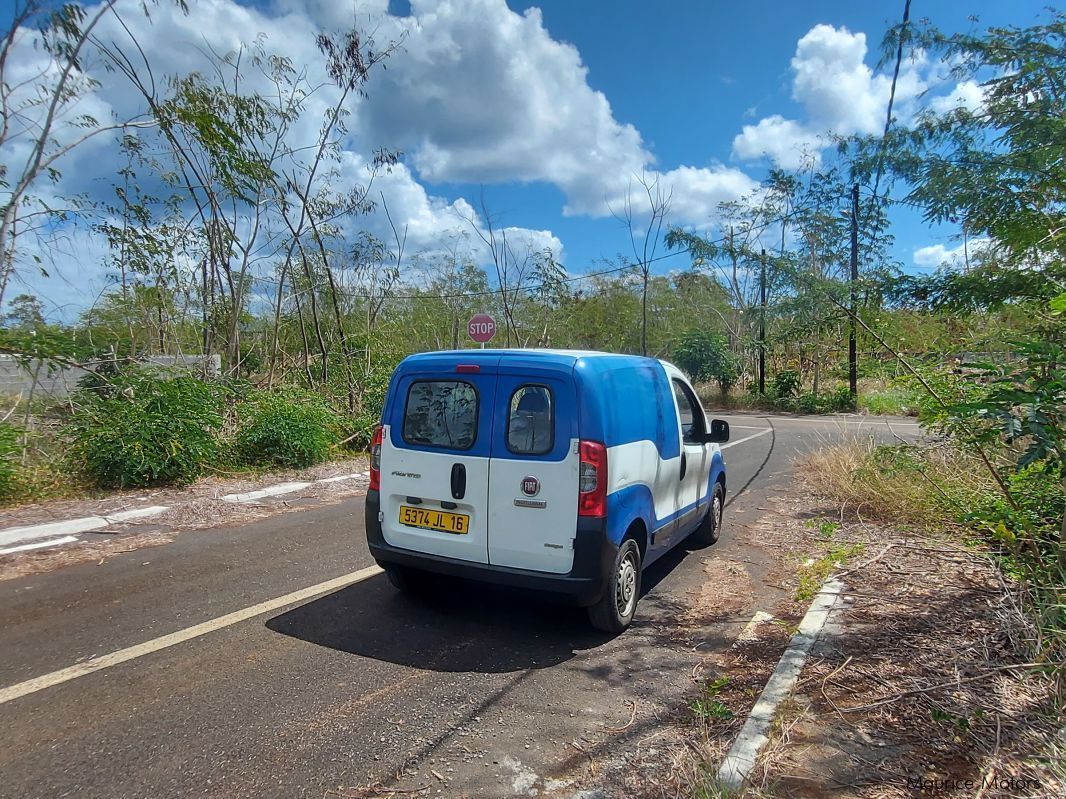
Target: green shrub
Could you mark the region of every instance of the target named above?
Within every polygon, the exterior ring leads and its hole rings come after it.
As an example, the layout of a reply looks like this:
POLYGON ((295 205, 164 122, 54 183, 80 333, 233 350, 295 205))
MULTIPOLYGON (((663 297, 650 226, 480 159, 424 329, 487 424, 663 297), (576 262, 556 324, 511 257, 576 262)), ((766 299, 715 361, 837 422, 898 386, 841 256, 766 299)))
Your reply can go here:
POLYGON ((684 370, 694 382, 700 382, 713 380, 718 383, 723 395, 727 394, 740 376, 741 363, 729 348, 727 340, 719 334, 703 331, 688 331, 682 335, 673 350, 672 357, 677 366, 684 370))
POLYGON ((238 456, 244 463, 293 467, 305 467, 326 459, 342 428, 341 419, 320 395, 294 386, 270 391, 252 391, 237 407, 238 428, 235 440, 235 449, 238 456))
POLYGON ((772 392, 775 397, 781 399, 795 396, 800 386, 800 375, 798 371, 792 370, 785 370, 776 374, 772 381, 772 392))
POLYGON ((888 415, 915 416, 918 412, 920 400, 917 391, 906 385, 899 384, 886 387, 860 391, 859 402, 859 408, 870 414, 877 415, 888 415))
POLYGON ((845 412, 854 411, 856 407, 854 399, 848 386, 838 386, 836 389, 824 395, 822 400, 824 412, 834 413, 835 412, 845 412))
POLYGON ((1037 463, 1023 468, 1007 477, 1007 483, 1017 507, 1012 506, 1001 493, 988 491, 976 495, 961 509, 960 520, 986 533, 999 542, 1018 552, 1019 556, 1033 561, 1030 565, 1040 572, 1055 563, 1058 555, 1059 538, 1066 495, 1057 464, 1037 463), (1035 546, 1017 546, 1020 537, 1027 537, 1035 546))
POLYGON ((7 499, 15 492, 18 472, 18 458, 20 451, 18 430, 6 422, 0 422, 0 501, 7 499))
POLYGON ((202 473, 205 467, 218 459, 220 451, 217 434, 222 424, 223 391, 219 386, 188 376, 169 376, 147 369, 129 369, 116 374, 111 384, 103 387, 80 389, 73 397, 74 410, 66 431, 71 445, 69 454, 73 465, 101 486, 121 487, 190 481, 202 473))

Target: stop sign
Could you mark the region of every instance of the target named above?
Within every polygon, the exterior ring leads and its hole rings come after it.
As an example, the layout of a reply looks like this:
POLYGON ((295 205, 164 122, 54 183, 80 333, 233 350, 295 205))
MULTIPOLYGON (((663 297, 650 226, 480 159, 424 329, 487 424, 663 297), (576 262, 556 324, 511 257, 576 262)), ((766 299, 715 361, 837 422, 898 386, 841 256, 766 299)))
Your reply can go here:
POLYGON ((486 314, 476 314, 468 321, 468 335, 476 342, 485 343, 491 340, 494 336, 496 332, 496 322, 492 317, 486 314))

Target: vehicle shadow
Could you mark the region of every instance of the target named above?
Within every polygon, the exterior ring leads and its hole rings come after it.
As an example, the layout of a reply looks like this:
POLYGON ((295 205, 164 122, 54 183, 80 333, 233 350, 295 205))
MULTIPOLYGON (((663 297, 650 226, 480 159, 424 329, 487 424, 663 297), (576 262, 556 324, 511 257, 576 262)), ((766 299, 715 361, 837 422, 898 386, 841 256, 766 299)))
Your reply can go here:
POLYGON ((584 609, 547 601, 538 595, 455 579, 436 579, 419 595, 400 594, 382 574, 372 578, 334 592, 267 620, 267 629, 320 646, 396 664, 435 671, 501 673, 549 667, 570 659, 576 652, 598 646, 612 637, 590 628, 584 609))
MULTIPOLYGON (((591 628, 584 609, 553 600, 541 594, 456 579, 436 579, 419 595, 400 594, 382 574, 324 596, 276 616, 264 623, 271 631, 331 649, 404 666, 442 672, 503 673, 554 666, 616 637, 591 628)), ((680 546, 648 568, 643 576, 642 595, 655 588, 687 555, 680 546)), ((637 608, 638 623, 643 611, 651 611, 653 606, 643 603, 637 608)))

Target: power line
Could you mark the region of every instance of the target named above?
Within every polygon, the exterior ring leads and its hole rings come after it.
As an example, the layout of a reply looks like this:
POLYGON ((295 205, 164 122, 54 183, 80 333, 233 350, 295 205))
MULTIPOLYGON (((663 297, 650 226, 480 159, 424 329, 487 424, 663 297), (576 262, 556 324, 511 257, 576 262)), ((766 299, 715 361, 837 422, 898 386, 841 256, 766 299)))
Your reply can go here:
MULTIPOLYGON (((473 298, 498 295, 504 290, 500 288, 474 292, 461 292, 449 294, 438 294, 376 295, 344 288, 338 288, 338 293, 352 299, 409 300, 435 300, 473 298)), ((517 287, 506 291, 519 291, 535 293, 536 291, 563 283, 567 284, 579 281, 618 273, 638 268, 641 264, 627 264, 619 267, 577 275, 555 281, 517 287)), ((775 224, 786 222, 799 213, 798 209, 766 221, 749 229, 747 233, 760 232, 775 224)), ((649 264, 686 254, 688 250, 678 250, 648 259, 645 263, 649 264)), ((265 277, 255 277, 254 281, 276 285, 280 283, 277 279, 265 277)), ((715 246, 728 242, 728 236, 724 236, 706 242, 710 245, 715 246)), ((301 294, 306 293, 309 289, 305 289, 301 294)))

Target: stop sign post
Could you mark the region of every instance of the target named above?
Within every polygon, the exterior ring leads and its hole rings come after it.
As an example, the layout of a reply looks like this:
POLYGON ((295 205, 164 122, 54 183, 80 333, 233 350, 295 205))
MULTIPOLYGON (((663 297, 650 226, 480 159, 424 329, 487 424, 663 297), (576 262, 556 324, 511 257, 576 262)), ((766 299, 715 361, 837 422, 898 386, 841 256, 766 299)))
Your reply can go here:
POLYGON ((470 338, 476 342, 480 343, 482 347, 495 336, 496 330, 496 322, 490 315, 481 313, 475 315, 468 321, 468 334, 470 338))

